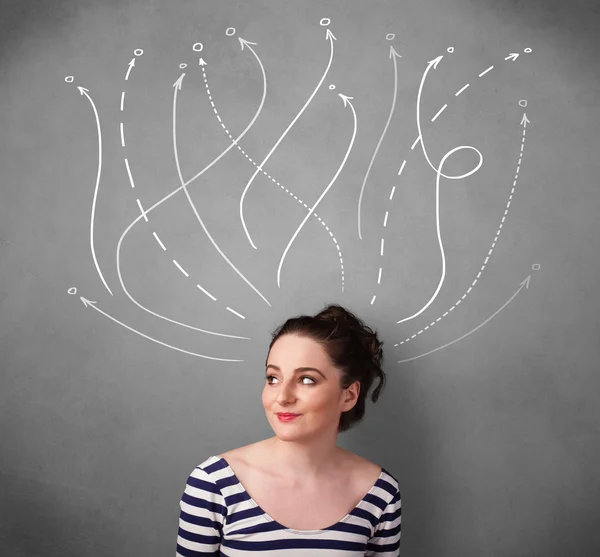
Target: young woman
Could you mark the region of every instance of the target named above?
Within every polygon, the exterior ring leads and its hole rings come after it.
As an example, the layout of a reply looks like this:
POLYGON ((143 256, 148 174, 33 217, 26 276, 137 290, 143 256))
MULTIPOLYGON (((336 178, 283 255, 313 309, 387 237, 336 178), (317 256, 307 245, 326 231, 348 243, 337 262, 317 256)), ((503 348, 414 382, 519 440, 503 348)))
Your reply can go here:
POLYGON ((266 362, 266 376, 262 399, 267 418, 275 433, 273 437, 211 457, 196 467, 188 478, 180 504, 177 556, 194 557, 202 555, 249 556, 257 553, 275 556, 295 555, 333 557, 368 556, 399 557, 401 530, 401 496, 397 479, 380 466, 337 446, 337 434, 349 429, 363 418, 367 394, 375 378, 380 379, 371 399, 376 402, 385 383, 385 375, 381 367, 383 357, 382 344, 375 333, 354 315, 339 305, 330 305, 316 315, 292 317, 274 331, 266 362))

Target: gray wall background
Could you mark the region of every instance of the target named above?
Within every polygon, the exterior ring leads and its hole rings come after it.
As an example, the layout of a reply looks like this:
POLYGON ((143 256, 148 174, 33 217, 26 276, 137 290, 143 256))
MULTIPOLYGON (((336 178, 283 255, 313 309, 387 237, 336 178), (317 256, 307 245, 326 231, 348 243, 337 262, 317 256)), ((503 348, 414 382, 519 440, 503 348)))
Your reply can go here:
MULTIPOLYGON (((399 479, 403 498, 403 556, 589 556, 599 554, 599 318, 598 273, 599 161, 599 7, 594 1, 248 1, 17 1, 0 3, 0 512, 0 553, 14 557, 174 555, 180 499, 188 473, 207 457, 272 435, 260 401, 270 331, 291 315, 316 312, 328 302, 342 303, 376 329, 383 340, 388 384, 378 405, 369 404, 364 423, 339 438, 339 444, 386 467, 399 479), (436 228, 436 176, 416 140, 416 93, 429 60, 445 55, 423 86, 421 113, 424 142, 434 166, 454 147, 472 145, 484 155, 480 170, 461 180, 440 179, 439 214, 446 273, 436 298, 416 317, 397 324, 425 307, 441 282, 442 261, 436 228), (196 180, 167 200, 122 234, 140 214, 137 198, 146 210, 180 186, 173 150, 173 84, 185 72, 177 100, 177 144, 183 178, 188 181, 233 144, 210 105, 199 60, 202 55, 212 100, 231 137, 238 137, 256 114, 264 89, 258 60, 237 38, 250 41, 267 74, 267 96, 257 120, 236 146, 196 180), (266 163, 245 196, 244 217, 252 247, 240 220, 239 199, 257 166, 264 159, 313 92, 328 63, 332 41, 334 58, 320 89, 266 163), (349 95, 357 117, 356 141, 338 177, 291 245, 276 282, 281 254, 309 211, 292 194, 311 208, 339 169, 354 132, 353 112, 337 94, 349 95), (395 73, 389 45, 398 53, 396 106, 363 190, 360 239, 357 221, 360 188, 392 107, 395 73), (91 255, 90 226, 98 166, 98 134, 92 101, 98 113, 102 138, 102 170, 94 210, 94 250, 111 295, 103 284, 91 255), (224 255, 211 243, 192 207, 224 255), (135 184, 132 188, 123 159, 127 158, 135 184), (326 39, 325 16, 336 39, 326 39), (140 334, 200 356, 185 353, 150 340, 140 334)), ((479 162, 474 150, 466 148, 449 157, 442 171, 450 176, 469 172, 479 162)))

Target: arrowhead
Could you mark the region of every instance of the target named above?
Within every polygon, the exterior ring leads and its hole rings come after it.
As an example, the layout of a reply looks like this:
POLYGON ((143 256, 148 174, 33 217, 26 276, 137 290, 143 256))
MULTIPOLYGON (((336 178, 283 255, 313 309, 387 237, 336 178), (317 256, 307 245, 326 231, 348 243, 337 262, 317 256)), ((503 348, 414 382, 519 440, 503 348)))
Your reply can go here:
POLYGON ((252 44, 254 45, 258 44, 254 42, 250 42, 240 37, 238 37, 241 47, 241 50, 243 50, 245 45, 247 46, 252 44))
POLYGON ((199 64, 200 66, 204 66, 208 64, 203 60, 205 59, 201 58, 199 60, 199 64))
POLYGON ((345 108, 347 105, 347 101, 348 103, 350 99, 354 99, 354 97, 350 97, 342 94, 340 93, 337 94, 342 98, 345 108))
POLYGON ((525 280, 520 283, 521 288, 524 284, 528 290, 529 287, 530 279, 531 279, 531 275, 529 275, 525 280))
POLYGON ((183 76, 184 78, 185 74, 186 73, 182 73, 182 74, 178 80, 173 84, 173 87, 177 87, 180 91, 182 87, 183 76))
POLYGON ((83 87, 79 86, 78 87, 78 88, 80 92, 81 96, 82 95, 84 94, 84 90, 86 92, 89 92, 89 90, 83 87))
POLYGON ((438 64, 442 60, 443 56, 444 55, 441 55, 436 58, 428 62, 429 67, 433 66, 434 69, 436 69, 438 64))
POLYGON ((326 34, 326 40, 333 39, 333 40, 337 40, 335 36, 333 34, 329 29, 327 29, 326 34))
POLYGON ((390 48, 389 57, 391 60, 392 56, 400 57, 402 56, 397 53, 392 45, 390 45, 390 48))
POLYGON ((85 307, 88 307, 88 305, 96 304, 98 302, 94 301, 91 301, 87 299, 82 296, 80 299, 83 303, 85 307))
POLYGON ((521 121, 521 125, 526 125, 526 123, 530 123, 529 119, 526 117, 526 113, 524 113, 521 121))
POLYGON ((135 66, 135 58, 133 58, 129 63, 128 65, 132 67, 135 66))
POLYGON ((518 53, 509 53, 511 54, 504 59, 507 60, 511 59, 513 61, 517 59, 519 55, 518 53))

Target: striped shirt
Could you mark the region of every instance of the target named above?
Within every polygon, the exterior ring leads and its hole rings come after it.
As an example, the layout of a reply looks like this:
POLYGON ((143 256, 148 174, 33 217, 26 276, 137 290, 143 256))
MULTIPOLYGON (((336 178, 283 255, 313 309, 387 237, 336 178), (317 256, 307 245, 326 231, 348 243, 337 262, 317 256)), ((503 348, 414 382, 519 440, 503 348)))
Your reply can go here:
POLYGON ((399 557, 401 530, 401 496, 397 480, 383 468, 378 479, 369 491, 351 512, 334 525, 322 530, 296 530, 287 528, 265 513, 246 491, 225 459, 219 456, 211 456, 195 468, 189 476, 180 503, 180 511, 176 553, 177 557, 194 557, 207 555, 233 557, 246 556, 257 553, 273 557, 284 555, 338 557, 362 556, 399 557))

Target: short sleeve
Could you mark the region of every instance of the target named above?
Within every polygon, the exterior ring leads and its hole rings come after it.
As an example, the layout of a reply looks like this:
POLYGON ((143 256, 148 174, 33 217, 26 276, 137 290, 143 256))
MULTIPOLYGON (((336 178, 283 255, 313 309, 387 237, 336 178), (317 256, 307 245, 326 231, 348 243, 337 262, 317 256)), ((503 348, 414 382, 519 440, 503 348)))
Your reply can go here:
POLYGON ((180 501, 180 510, 176 557, 191 557, 211 555, 219 555, 222 536, 223 523, 227 513, 227 509, 224 498, 219 488, 206 471, 197 466, 188 477, 183 495, 180 501))
POLYGON ((400 553, 401 523, 401 496, 400 491, 396 489, 393 497, 385 508, 375 529, 373 536, 369 539, 366 550, 365 557, 398 557, 400 553))

